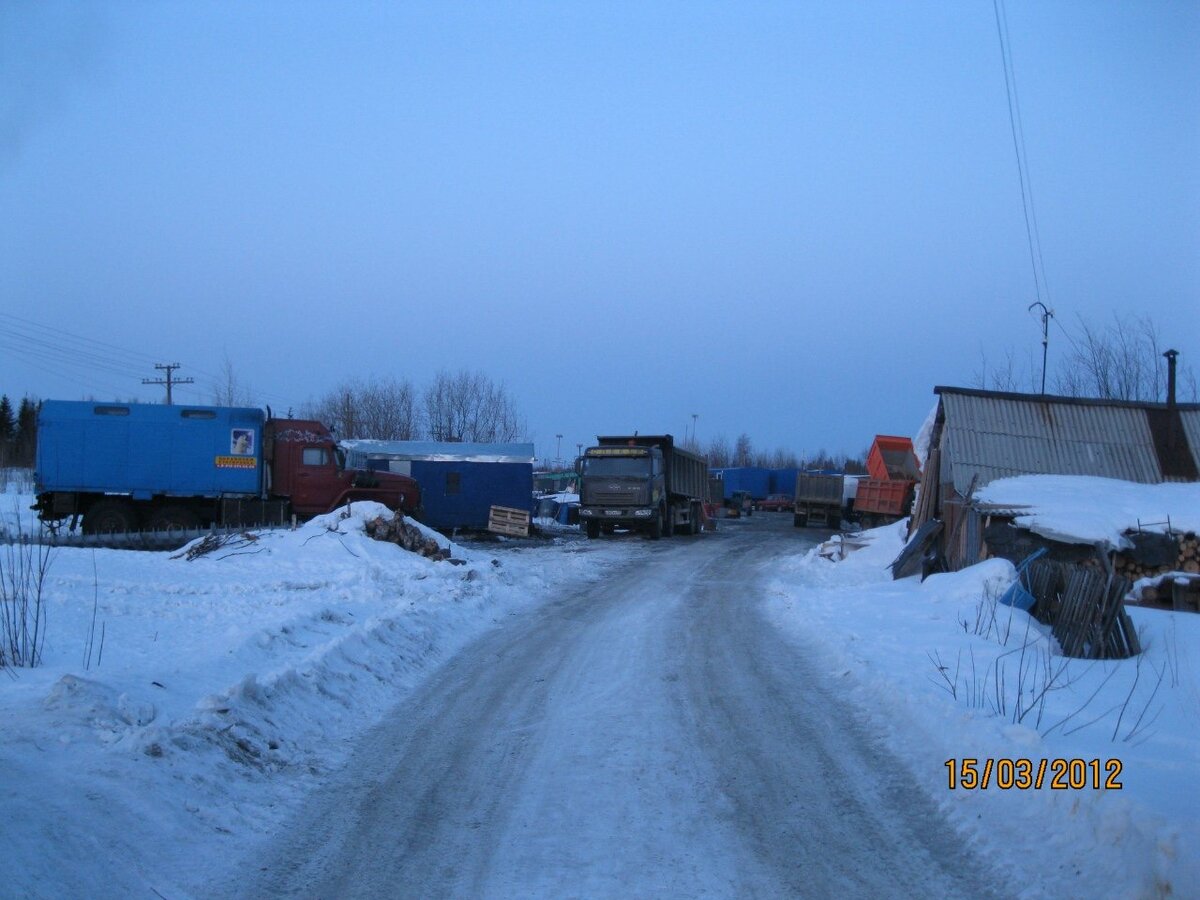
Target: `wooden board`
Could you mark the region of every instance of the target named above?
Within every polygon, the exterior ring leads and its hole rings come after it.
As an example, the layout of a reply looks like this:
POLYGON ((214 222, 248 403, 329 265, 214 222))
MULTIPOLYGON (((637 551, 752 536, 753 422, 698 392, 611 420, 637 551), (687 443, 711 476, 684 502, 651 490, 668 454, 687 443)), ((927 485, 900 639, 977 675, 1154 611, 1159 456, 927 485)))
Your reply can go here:
POLYGON ((488 531, 499 534, 510 536, 527 537, 529 533, 530 523, 530 511, 500 506, 491 506, 489 512, 488 531))

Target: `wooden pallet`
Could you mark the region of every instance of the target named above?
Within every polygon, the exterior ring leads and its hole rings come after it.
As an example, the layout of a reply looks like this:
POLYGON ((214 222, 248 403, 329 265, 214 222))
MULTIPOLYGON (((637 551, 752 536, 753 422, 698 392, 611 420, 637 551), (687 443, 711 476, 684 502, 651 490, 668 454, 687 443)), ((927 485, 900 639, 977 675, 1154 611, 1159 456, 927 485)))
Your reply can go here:
POLYGON ((487 531, 508 536, 525 537, 529 536, 530 530, 530 511, 500 506, 490 506, 487 531))

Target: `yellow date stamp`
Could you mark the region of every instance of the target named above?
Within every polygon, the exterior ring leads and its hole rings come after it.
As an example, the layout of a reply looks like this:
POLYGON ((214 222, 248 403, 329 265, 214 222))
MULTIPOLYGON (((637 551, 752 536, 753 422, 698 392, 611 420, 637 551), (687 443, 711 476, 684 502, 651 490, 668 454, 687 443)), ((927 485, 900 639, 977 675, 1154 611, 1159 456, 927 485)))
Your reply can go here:
POLYGON ((1124 766, 1120 759, 1046 758, 1038 760, 1027 758, 967 758, 949 758, 944 764, 948 772, 948 790, 987 790, 991 788, 1002 790, 1039 790, 1046 788, 1053 790, 1122 790, 1120 776, 1124 766))

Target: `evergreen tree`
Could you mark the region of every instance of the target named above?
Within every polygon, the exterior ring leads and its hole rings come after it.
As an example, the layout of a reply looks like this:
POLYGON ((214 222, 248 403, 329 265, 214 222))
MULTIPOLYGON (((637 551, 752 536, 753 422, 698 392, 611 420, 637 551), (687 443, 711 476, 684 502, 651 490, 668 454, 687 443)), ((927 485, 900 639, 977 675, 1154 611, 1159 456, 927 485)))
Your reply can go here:
POLYGON ((7 465, 12 453, 12 446, 15 433, 15 421, 11 403, 7 395, 1 395, 0 400, 0 466, 7 465))
POLYGON ((13 464, 19 466, 30 467, 34 465, 36 442, 38 404, 29 397, 24 397, 17 412, 15 437, 13 443, 14 451, 12 457, 13 464))

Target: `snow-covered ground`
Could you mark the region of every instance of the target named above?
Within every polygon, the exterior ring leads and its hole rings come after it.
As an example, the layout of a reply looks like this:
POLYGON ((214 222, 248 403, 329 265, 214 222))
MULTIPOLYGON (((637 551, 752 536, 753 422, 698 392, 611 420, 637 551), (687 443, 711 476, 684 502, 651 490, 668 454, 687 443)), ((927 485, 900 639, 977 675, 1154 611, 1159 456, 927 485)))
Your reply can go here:
MULTIPOLYGON (((334 514, 289 530, 236 541, 191 560, 184 554, 68 549, 55 551, 46 584, 47 611, 43 665, 0 674, 0 843, 6 860, 1 892, 13 896, 203 896, 207 879, 225 873, 234 849, 286 819, 307 791, 348 756, 351 745, 437 664, 491 625, 650 551, 649 542, 556 540, 490 554, 486 545, 453 547, 462 565, 426 560, 363 535, 363 522, 379 510, 357 503, 348 519, 334 514)), ((830 682, 843 684, 954 821, 1012 874, 1007 889, 1029 896, 1200 896, 1200 616, 1131 609, 1147 650, 1140 659, 1117 662, 1064 661, 1036 621, 990 601, 1014 577, 1011 565, 994 560, 959 573, 892 582, 886 567, 902 546, 902 530, 891 526, 868 533, 867 545, 835 563, 809 552, 781 561, 766 600, 775 623, 828 668, 830 682), (1121 790, 949 790, 946 759, 991 759, 1119 759, 1121 790)), ((30 497, 0 496, 0 514, 11 520, 30 497)))

